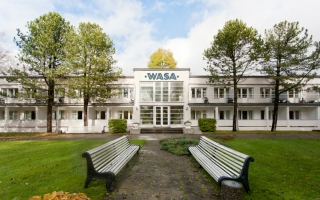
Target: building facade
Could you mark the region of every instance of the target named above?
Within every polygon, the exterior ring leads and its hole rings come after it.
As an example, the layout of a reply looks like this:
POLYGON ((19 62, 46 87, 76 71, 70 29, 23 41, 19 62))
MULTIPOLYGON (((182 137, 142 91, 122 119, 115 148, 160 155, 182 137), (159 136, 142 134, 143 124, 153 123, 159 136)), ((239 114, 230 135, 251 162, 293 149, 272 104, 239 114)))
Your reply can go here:
MULTIPOLYGON (((96 103, 92 99, 88 111, 88 127, 83 127, 83 99, 72 99, 61 96, 55 97, 55 105, 53 109, 53 131, 63 131, 69 133, 97 132, 108 131, 108 119, 127 119, 128 130, 134 122, 140 123, 140 127, 184 127, 184 121, 191 121, 193 127, 198 127, 198 118, 216 118, 218 130, 232 130, 233 106, 233 88, 228 88, 223 85, 209 84, 207 76, 196 76, 190 75, 190 69, 185 68, 169 69, 157 69, 139 68, 134 70, 134 76, 127 76, 114 83, 118 89, 118 95, 113 97, 105 103, 96 103)), ((46 132, 47 107, 46 102, 32 98, 24 99, 15 98, 21 87, 15 83, 8 83, 5 77, 0 77, 0 86, 2 94, 6 94, 0 100, 0 132, 15 132, 19 131, 30 132, 46 132)), ((238 130, 271 130, 273 103, 273 97, 274 91, 265 76, 247 76, 238 86, 238 130)), ((319 128, 320 120, 320 113, 319 92, 311 90, 315 86, 320 86, 320 77, 316 77, 310 81, 302 88, 290 91, 281 95, 279 109, 277 130, 311 130, 319 128)))

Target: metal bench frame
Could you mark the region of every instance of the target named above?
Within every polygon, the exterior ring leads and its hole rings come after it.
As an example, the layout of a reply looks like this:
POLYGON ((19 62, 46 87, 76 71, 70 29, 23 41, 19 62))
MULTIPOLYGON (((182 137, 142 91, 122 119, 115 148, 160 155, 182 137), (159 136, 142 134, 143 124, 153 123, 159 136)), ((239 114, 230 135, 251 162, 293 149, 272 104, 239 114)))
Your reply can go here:
POLYGON ((112 182, 114 181, 115 177, 121 170, 130 160, 136 153, 139 153, 140 147, 139 145, 131 145, 126 135, 106 143, 93 149, 89 150, 82 154, 82 157, 85 157, 87 162, 87 176, 84 188, 87 188, 93 178, 106 178, 106 188, 109 192, 112 182))
POLYGON ((204 136, 201 136, 199 143, 195 146, 188 147, 188 150, 204 169, 217 181, 220 186, 223 180, 233 180, 242 183, 244 188, 247 193, 251 193, 250 192, 248 177, 249 163, 255 160, 251 157, 239 152, 224 146, 204 136))

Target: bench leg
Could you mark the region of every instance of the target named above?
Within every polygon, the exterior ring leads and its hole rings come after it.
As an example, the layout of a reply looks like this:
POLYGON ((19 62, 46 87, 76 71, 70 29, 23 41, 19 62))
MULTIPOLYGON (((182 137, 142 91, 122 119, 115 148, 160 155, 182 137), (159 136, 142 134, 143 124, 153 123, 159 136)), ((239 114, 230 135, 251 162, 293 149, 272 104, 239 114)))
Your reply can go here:
POLYGON ((106 175, 106 188, 109 192, 111 189, 111 185, 115 178, 115 174, 111 172, 107 172, 106 175))
POLYGON ((84 188, 88 188, 88 186, 90 183, 92 179, 92 176, 87 176, 87 178, 85 182, 84 188))

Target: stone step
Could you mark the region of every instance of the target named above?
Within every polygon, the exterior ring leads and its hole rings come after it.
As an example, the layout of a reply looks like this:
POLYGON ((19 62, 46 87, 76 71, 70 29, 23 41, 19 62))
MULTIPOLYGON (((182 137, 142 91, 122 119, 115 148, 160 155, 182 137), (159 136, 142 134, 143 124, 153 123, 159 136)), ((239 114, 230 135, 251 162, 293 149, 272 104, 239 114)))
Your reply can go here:
POLYGON ((141 129, 140 133, 143 134, 183 134, 183 129, 181 128, 141 128, 141 129))

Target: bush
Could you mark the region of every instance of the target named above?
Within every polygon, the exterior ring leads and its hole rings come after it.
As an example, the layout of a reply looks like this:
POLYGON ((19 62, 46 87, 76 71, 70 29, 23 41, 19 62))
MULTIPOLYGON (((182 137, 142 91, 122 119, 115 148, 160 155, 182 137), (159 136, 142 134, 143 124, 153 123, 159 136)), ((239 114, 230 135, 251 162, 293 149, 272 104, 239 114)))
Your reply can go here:
POLYGON ((188 138, 173 138, 169 139, 164 139, 159 141, 159 142, 161 145, 161 150, 164 150, 179 156, 183 155, 187 155, 189 154, 188 149, 189 146, 194 146, 198 144, 199 140, 200 139, 188 138))
POLYGON ((199 127, 202 132, 215 132, 216 130, 216 119, 208 118, 200 118, 199 120, 198 118, 198 123, 199 127))
POLYGON ((123 119, 112 119, 110 120, 109 120, 108 124, 109 128, 109 132, 112 133, 124 133, 126 132, 127 124, 127 120, 123 119))

